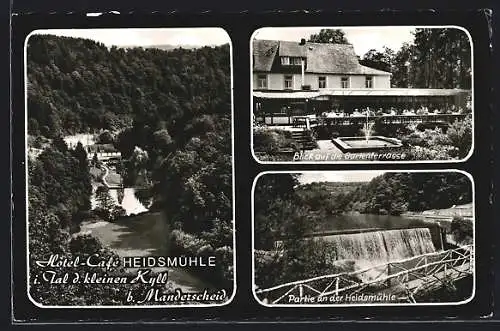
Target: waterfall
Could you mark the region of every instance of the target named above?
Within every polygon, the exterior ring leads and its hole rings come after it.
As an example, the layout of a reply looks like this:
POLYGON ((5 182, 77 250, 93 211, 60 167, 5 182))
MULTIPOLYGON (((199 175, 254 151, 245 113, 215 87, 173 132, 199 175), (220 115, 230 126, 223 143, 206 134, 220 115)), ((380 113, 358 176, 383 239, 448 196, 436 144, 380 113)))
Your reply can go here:
POLYGON ((327 243, 327 248, 331 261, 340 261, 344 260, 361 261, 372 265, 379 264, 386 262, 395 261, 423 254, 435 252, 435 248, 432 239, 430 230, 427 228, 413 228, 409 229, 376 231, 352 234, 346 234, 334 235, 322 237, 327 243))
POLYGON ((388 255, 388 260, 391 261, 403 259, 428 253, 435 252, 435 249, 429 228, 413 228, 415 229, 395 230, 384 231, 384 238, 388 255))

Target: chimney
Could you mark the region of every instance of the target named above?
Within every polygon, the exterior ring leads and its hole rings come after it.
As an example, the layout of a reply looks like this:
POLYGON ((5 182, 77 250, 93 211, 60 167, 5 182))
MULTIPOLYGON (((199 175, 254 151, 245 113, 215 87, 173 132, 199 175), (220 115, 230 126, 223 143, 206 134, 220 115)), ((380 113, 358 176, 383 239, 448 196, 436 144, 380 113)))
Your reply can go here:
POLYGON ((306 39, 302 38, 300 42, 300 45, 305 45, 306 41, 306 39))

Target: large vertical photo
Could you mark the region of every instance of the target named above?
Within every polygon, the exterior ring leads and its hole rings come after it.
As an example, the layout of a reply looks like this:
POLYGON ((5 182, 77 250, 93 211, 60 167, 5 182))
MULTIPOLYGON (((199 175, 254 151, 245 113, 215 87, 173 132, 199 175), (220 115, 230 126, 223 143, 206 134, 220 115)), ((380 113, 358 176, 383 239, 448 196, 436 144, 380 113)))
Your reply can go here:
POLYGON ((474 249, 475 241, 474 184, 471 176, 462 171, 346 171, 266 172, 256 178, 253 190, 253 293, 258 302, 269 307, 297 306, 388 305, 458 305, 471 301, 475 292, 475 268, 474 249))
POLYGON ((235 290, 235 269, 232 136, 232 79, 231 40, 221 28, 177 28, 121 29, 70 29, 34 31, 25 39, 27 232, 28 297, 39 307, 131 307, 208 306, 229 304, 235 290))
POLYGON ((254 156, 258 162, 267 163, 286 162, 328 163, 401 162, 453 162, 466 160, 473 153, 473 94, 472 41, 467 30, 454 26, 432 27, 381 26, 377 27, 270 27, 257 29, 251 38, 252 147, 254 156))

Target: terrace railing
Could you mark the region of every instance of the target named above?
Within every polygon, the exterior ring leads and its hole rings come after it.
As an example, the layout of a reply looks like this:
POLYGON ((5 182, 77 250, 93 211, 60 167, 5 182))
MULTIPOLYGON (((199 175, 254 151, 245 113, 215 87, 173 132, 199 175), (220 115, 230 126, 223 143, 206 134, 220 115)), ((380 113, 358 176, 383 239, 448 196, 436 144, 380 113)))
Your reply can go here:
POLYGON ((351 125, 361 125, 366 123, 366 121, 371 122, 379 121, 384 124, 408 124, 431 123, 452 123, 457 120, 463 120, 469 115, 465 114, 427 114, 425 115, 397 115, 375 116, 354 116, 324 117, 318 118, 318 125, 340 125, 344 126, 351 125))

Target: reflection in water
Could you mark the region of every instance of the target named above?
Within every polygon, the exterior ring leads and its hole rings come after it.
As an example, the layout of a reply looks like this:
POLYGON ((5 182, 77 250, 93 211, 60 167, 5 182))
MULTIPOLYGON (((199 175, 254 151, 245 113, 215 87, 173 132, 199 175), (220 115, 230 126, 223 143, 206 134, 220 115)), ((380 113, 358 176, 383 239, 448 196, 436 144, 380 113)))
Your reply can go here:
MULTIPOLYGON (((161 212, 150 212, 121 219, 113 223, 104 221, 94 222, 85 222, 81 224, 81 232, 89 232, 121 257, 132 256, 163 256, 168 255, 167 247, 170 230, 161 212)), ((186 292, 200 292, 206 289, 211 289, 212 287, 188 272, 189 269, 175 268, 152 268, 156 272, 160 272, 169 269, 169 281, 173 284, 174 288, 179 288, 186 292)))
POLYGON ((123 198, 120 204, 118 197, 118 190, 114 189, 110 190, 110 193, 115 202, 119 205, 126 211, 126 215, 138 214, 144 212, 148 210, 136 197, 134 188, 123 188, 123 198))
MULTIPOLYGON (((110 189, 109 193, 117 205, 121 206, 125 211, 127 216, 138 214, 148 211, 148 210, 137 198, 135 194, 136 192, 135 188, 123 188, 123 197, 120 204, 119 193, 119 189, 110 189)), ((91 199, 91 203, 92 209, 96 209, 97 203, 95 197, 96 186, 94 186, 92 195, 91 199)))
POLYGON ((411 222, 416 219, 402 216, 367 214, 342 214, 340 215, 334 215, 328 218, 328 220, 322 224, 322 231, 358 229, 377 228, 385 229, 404 228, 409 226, 411 222))

